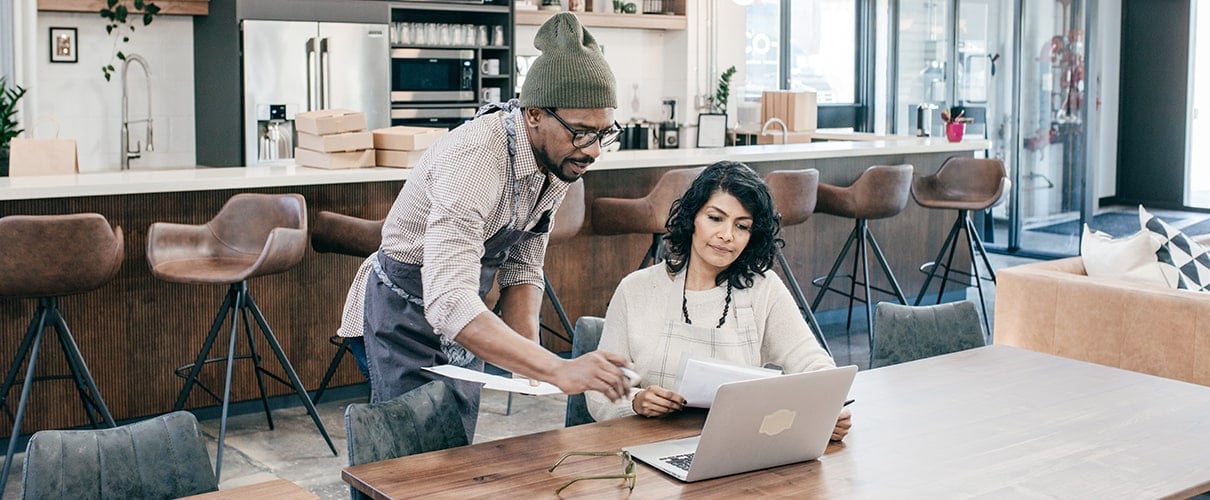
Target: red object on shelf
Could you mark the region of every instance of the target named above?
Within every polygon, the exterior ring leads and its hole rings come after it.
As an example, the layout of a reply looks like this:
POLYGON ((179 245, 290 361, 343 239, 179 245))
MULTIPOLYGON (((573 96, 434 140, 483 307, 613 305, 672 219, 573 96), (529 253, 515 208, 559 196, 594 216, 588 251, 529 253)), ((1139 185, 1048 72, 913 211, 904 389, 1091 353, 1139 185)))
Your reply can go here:
POLYGON ((965 123, 961 122, 950 122, 945 125, 947 139, 951 142, 960 142, 963 140, 965 128, 965 123))

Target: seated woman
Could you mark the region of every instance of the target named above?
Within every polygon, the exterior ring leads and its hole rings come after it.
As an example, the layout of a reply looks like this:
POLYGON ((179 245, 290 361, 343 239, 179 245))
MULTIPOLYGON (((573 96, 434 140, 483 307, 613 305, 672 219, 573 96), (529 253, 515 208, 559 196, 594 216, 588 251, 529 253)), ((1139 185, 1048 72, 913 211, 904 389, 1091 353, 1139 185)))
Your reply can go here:
MULTIPOLYGON (((598 349, 622 355, 632 362, 641 379, 638 389, 632 389, 629 397, 613 403, 600 393, 586 392, 590 414, 598 421, 636 414, 648 417, 662 416, 683 409, 685 398, 669 389, 675 382, 679 363, 684 353, 751 366, 778 365, 788 374, 835 367, 833 359, 819 346, 785 284, 770 271, 780 244, 780 219, 764 181, 745 164, 725 160, 707 167, 671 209, 668 222, 666 261, 632 273, 621 281, 608 307, 598 349)), ((851 423, 847 407, 841 414, 831 439, 843 440, 851 423)))

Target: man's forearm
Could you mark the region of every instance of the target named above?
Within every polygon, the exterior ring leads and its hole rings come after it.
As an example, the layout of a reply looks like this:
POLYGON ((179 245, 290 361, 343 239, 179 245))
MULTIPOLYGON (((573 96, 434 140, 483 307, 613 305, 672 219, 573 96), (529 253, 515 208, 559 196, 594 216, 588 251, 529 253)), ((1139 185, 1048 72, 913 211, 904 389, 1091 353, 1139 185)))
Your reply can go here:
POLYGON ((561 360, 537 343, 519 334, 492 312, 484 312, 477 316, 463 328, 456 338, 457 342, 484 361, 514 373, 538 380, 551 381, 561 360))

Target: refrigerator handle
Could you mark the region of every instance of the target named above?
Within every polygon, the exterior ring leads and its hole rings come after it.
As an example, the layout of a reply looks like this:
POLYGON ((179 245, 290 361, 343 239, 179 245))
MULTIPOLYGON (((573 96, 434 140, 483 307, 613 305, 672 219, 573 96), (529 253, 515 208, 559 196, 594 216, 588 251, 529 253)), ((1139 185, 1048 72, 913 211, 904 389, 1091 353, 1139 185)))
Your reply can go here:
POLYGON ((328 44, 328 38, 326 37, 320 39, 319 59, 320 71, 320 84, 321 109, 326 109, 331 105, 330 100, 330 93, 331 81, 329 57, 328 44))
POLYGON ((317 76, 316 66, 317 62, 315 42, 315 38, 309 38, 305 44, 306 54, 306 81, 307 103, 307 111, 314 111, 320 108, 316 106, 318 96, 315 87, 317 76))

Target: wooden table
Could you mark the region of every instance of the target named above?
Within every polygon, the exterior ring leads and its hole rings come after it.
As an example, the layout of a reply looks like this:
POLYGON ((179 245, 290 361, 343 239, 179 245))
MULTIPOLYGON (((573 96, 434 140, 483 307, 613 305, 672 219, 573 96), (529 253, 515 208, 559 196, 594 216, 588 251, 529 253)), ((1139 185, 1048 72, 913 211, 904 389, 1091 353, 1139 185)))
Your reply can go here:
MULTIPOLYGON (((843 444, 831 444, 822 459, 694 483, 681 483, 640 462, 633 498, 794 496, 804 498, 935 498, 939 497, 1182 498, 1210 490, 1210 431, 1210 388, 1004 346, 993 346, 859 373, 853 389, 854 430, 843 444)), ((375 498, 446 496, 462 498, 494 497, 503 498, 549 497, 557 487, 576 475, 615 474, 621 470, 617 457, 582 459, 550 473, 546 470, 563 451, 609 451, 628 445, 697 434, 704 420, 703 412, 691 412, 668 419, 629 418, 534 434, 346 468, 342 479, 375 498)), ((621 480, 580 481, 563 492, 563 497, 626 497, 628 493, 621 480)))
POLYGON ((319 496, 285 479, 278 479, 269 481, 186 497, 185 500, 255 500, 272 498, 278 500, 304 500, 319 499, 319 496))

